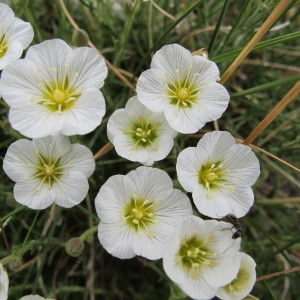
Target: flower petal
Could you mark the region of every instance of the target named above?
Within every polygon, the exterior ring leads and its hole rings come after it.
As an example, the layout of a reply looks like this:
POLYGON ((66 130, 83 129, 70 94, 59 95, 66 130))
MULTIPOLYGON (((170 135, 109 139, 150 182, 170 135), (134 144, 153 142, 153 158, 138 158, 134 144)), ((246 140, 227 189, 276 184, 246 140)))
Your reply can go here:
POLYGON ((22 139, 15 142, 8 147, 3 163, 3 168, 5 172, 13 181, 18 182, 24 181, 32 177, 36 172, 36 165, 39 161, 38 156, 37 156, 33 145, 31 141, 22 139))
POLYGON ((203 214, 212 218, 221 218, 229 214, 234 214, 238 218, 242 217, 248 212, 254 201, 254 196, 251 187, 247 186, 231 186, 227 189, 225 188, 221 188, 214 190, 210 193, 208 198, 206 189, 199 185, 199 186, 195 188, 192 195, 195 204, 198 210, 203 214))
POLYGON ((64 111, 62 115, 64 120, 64 126, 63 124, 62 134, 69 136, 70 135, 81 134, 81 135, 89 133, 99 126, 105 113, 105 101, 101 92, 98 89, 92 88, 91 89, 85 90, 77 100, 72 108, 72 109, 64 111))
POLYGON ((137 82, 136 88, 137 92, 138 100, 150 110, 154 112, 163 112, 165 107, 169 102, 168 98, 166 96, 166 81, 164 73, 158 69, 150 69, 143 72, 140 76, 137 82))
POLYGON ((136 255, 132 248, 133 238, 134 240, 132 231, 128 229, 128 227, 123 224, 117 223, 111 223, 107 224, 107 223, 100 222, 98 230, 98 237, 100 242, 105 249, 112 255, 121 259, 128 259, 133 257, 136 255))
POLYGON ((52 188, 56 195, 55 199, 55 203, 62 207, 69 208, 74 206, 78 204, 83 201, 86 196, 88 192, 89 186, 88 181, 86 176, 80 172, 72 171, 74 172, 68 172, 59 178, 58 182, 54 183, 52 188))
POLYGON ((23 51, 23 47, 21 43, 17 41, 14 41, 10 44, 9 44, 6 52, 5 55, 0 58, 0 70, 4 69, 7 66, 12 62, 15 61, 21 57, 23 51))
POLYGON ((95 205, 97 213, 102 222, 109 223, 116 223, 125 224, 123 217, 125 214, 125 207, 127 203, 131 199, 132 195, 132 190, 124 186, 124 175, 116 175, 110 177, 100 189, 96 197, 95 201, 95 205))
POLYGON ((78 88, 82 86, 86 88, 100 88, 104 85, 104 80, 107 76, 108 70, 103 58, 96 50, 88 47, 81 47, 73 50, 69 63, 69 67, 68 72, 70 78, 74 77, 75 79, 76 80, 71 84, 78 88), (75 78, 74 75, 75 74, 79 74, 75 78))
POLYGON ((94 160, 92 152, 86 147, 82 145, 78 144, 72 144, 68 152, 61 157, 60 162, 63 166, 64 164, 64 169, 69 171, 70 172, 74 171, 75 170, 79 171, 85 175, 87 177, 91 176, 93 173, 95 169, 95 160, 94 160))
POLYGON ((35 151, 39 153, 43 158, 59 158, 67 152, 70 151, 71 146, 69 138, 60 134, 59 135, 53 136, 49 136, 42 138, 37 139, 33 139, 32 143, 35 147, 35 151))
POLYGON ((195 189, 193 188, 199 184, 199 182, 198 173, 202 163, 202 161, 198 159, 197 155, 196 154, 196 148, 194 147, 190 147, 185 149, 180 152, 177 158, 177 162, 176 167, 178 179, 180 183, 186 191, 191 192, 195 189))
POLYGON ((9 120, 13 128, 29 138, 39 138, 44 137, 50 135, 55 135, 62 131, 63 125, 64 124, 63 115, 55 114, 51 113, 45 106, 39 105, 31 105, 33 106, 17 107, 12 107, 9 112, 9 120))
POLYGON ((173 184, 171 179, 166 172, 159 169, 140 166, 135 170, 128 173, 125 178, 124 181, 125 186, 129 188, 130 190, 134 190, 135 194, 141 197, 146 199, 153 200, 157 199, 164 200, 169 197, 172 192, 173 188, 173 184))
POLYGON ((258 159, 252 151, 250 147, 242 144, 238 144, 233 148, 231 148, 230 155, 230 159, 224 162, 224 168, 231 170, 227 177, 229 181, 242 182, 240 183, 252 186, 256 181, 260 173, 260 167, 258 159))
POLYGON ((55 201, 56 195, 54 190, 48 187, 48 185, 41 183, 40 179, 34 178, 23 182, 19 182, 15 184, 14 189, 14 196, 16 201, 30 208, 35 210, 44 209, 48 207, 55 201))

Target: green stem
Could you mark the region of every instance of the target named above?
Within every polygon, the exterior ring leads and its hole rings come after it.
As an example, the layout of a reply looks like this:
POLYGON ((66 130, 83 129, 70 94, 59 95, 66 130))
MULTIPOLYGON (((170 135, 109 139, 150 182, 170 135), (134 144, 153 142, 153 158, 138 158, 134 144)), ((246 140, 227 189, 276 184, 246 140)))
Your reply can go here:
POLYGON ((229 0, 225 0, 221 13, 214 31, 208 47, 207 50, 209 54, 210 55, 211 55, 216 38, 220 28, 221 24, 226 12, 228 9, 229 4, 229 0))
POLYGON ((113 62, 114 67, 118 67, 119 65, 124 51, 125 45, 132 27, 133 20, 139 9, 141 1, 139 0, 135 0, 134 4, 133 4, 130 16, 126 21, 125 23, 123 32, 120 33, 120 43, 118 48, 118 52, 117 52, 113 62))
POLYGON ((4 222, 6 220, 10 217, 13 216, 19 212, 26 208, 26 206, 22 205, 20 206, 19 206, 13 210, 13 211, 9 213, 5 216, 0 219, 0 222, 4 222))
POLYGON ((271 88, 275 86, 281 85, 286 83, 293 82, 299 80, 300 80, 300 75, 293 75, 295 76, 290 76, 286 78, 277 80, 264 84, 251 88, 246 90, 231 94, 231 99, 238 98, 238 97, 250 94, 271 88))

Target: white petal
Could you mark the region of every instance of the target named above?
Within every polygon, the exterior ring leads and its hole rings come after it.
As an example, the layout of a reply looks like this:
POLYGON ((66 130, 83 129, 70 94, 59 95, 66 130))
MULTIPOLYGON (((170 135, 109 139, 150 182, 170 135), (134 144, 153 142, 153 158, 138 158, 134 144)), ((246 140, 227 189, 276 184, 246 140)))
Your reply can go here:
POLYGON ((198 130, 202 128, 205 124, 199 117, 200 108, 194 107, 196 108, 190 107, 192 108, 178 108, 175 106, 170 104, 165 106, 164 114, 170 126, 177 131, 181 133, 188 134, 197 132, 198 130))
POLYGON ((43 70, 43 72, 47 73, 49 77, 55 79, 65 73, 65 65, 68 64, 69 57, 72 55, 72 49, 67 43, 62 40, 58 39, 53 39, 51 40, 47 40, 42 42, 42 43, 31 46, 27 51, 26 56, 26 60, 30 60, 34 62, 37 67, 43 70), (53 68, 57 68, 57 72, 50 71, 53 68))
POLYGON ((124 175, 116 175, 110 177, 102 186, 99 191, 96 197, 95 202, 96 211, 99 217, 103 222, 108 223, 120 223, 120 226, 125 223, 123 217, 125 214, 125 209, 126 205, 130 200, 132 196, 132 192, 129 188, 124 186, 124 175))
POLYGON ((215 82, 211 82, 206 84, 200 88, 200 95, 196 105, 194 105, 196 110, 199 104, 199 113, 198 118, 202 119, 204 123, 215 120, 219 119, 228 106, 229 101, 230 97, 227 91, 221 84, 215 82))
POLYGON ((26 49, 32 41, 34 36, 34 32, 32 27, 30 23, 29 22, 25 22, 19 18, 15 17, 11 32, 10 33, 9 40, 13 41, 17 41, 16 40, 22 44, 22 49, 26 49))
POLYGON ((120 155, 120 156, 132 161, 143 162, 149 159, 149 153, 151 150, 147 148, 140 147, 136 148, 134 147, 134 143, 130 137, 124 134, 120 135, 118 135, 113 139, 112 143, 114 144, 116 152, 120 155))
MULTIPOLYGON (((114 111, 112 115, 109 118, 107 125, 107 134, 109 139, 112 144, 115 137, 115 136, 120 135, 125 135, 124 131, 130 128, 130 122, 126 113, 125 109, 119 109, 115 111, 114 111)), ((126 136, 131 140, 127 135, 126 136)))
POLYGON ((243 182, 241 183, 249 186, 253 185, 256 181, 260 173, 260 167, 259 162, 257 158, 249 146, 238 144, 230 149, 230 158, 224 162, 224 168, 230 170, 230 172, 227 176, 229 181, 234 181, 243 182))
POLYGON ((58 158, 59 158, 67 152, 70 151, 71 144, 69 138, 60 134, 57 135, 53 136, 48 136, 43 138, 35 139, 34 138, 32 142, 36 149, 42 157, 49 159, 51 158, 54 160, 53 162, 58 158))
POLYGON ((8 147, 3 163, 3 168, 5 172, 12 180, 16 182, 20 182, 28 179, 32 177, 36 172, 36 164, 40 161, 35 151, 33 143, 28 140, 22 139, 15 142, 8 147))
POLYGON ((41 92, 39 87, 39 83, 45 80, 43 73, 39 72, 37 66, 33 62, 23 59, 11 63, 11 64, 3 70, 0 83, 1 87, 2 96, 4 99, 10 106, 19 108, 21 106, 28 106, 40 101, 42 98, 41 92))
MULTIPOLYGON (((0 299, 6 300, 8 296, 9 280, 6 270, 3 267, 1 263, 0 266, 0 299)), ((1 6, 0 4, 0 10, 1 8, 2 4, 1 6)))
POLYGON ((208 160, 213 162, 224 159, 224 152, 228 150, 231 146, 236 144, 234 139, 232 135, 228 132, 224 131, 215 131, 204 134, 204 135, 200 140, 197 145, 197 152, 203 152, 205 153, 208 160))
POLYGON ((73 207, 83 201, 87 194, 89 187, 88 181, 86 176, 80 172, 75 171, 68 173, 60 177, 58 182, 54 184, 52 188, 54 191, 56 196, 55 199, 55 203, 60 206, 67 208, 73 207))
POLYGON ((138 100, 150 110, 156 112, 163 112, 165 107, 169 102, 169 101, 166 95, 167 90, 165 86, 166 84, 166 79, 164 74, 162 70, 156 69, 150 69, 143 72, 138 79, 136 87, 137 92, 138 100))
POLYGON ((45 106, 39 105, 30 105, 32 106, 18 107, 12 107, 9 112, 9 120, 13 128, 21 133, 25 136, 32 138, 39 138, 44 137, 50 135, 55 135, 61 132, 64 122, 64 116, 60 114, 54 113, 48 110, 45 106))
POLYGON ((165 171, 156 168, 144 167, 142 166, 128 173, 124 181, 125 186, 131 190, 134 190, 136 195, 138 196, 152 201, 156 199, 164 200, 170 196, 173 190, 173 184, 171 179, 165 171))
POLYGON ((64 169, 68 169, 71 172, 75 170, 82 173, 87 177, 91 176, 93 173, 95 169, 95 160, 94 160, 92 152, 85 146, 78 144, 72 144, 69 151, 64 155, 61 157, 60 162, 64 167, 64 169))
POLYGON ((22 204, 27 206, 32 209, 44 209, 48 207, 55 201, 56 195, 53 189, 49 189, 48 185, 41 183, 40 179, 32 179, 24 182, 16 183, 14 187, 14 196, 16 201, 22 204))
POLYGON ((104 85, 104 80, 107 76, 107 67, 102 56, 95 50, 91 48, 85 47, 81 47, 73 50, 69 63, 68 73, 70 76, 70 78, 74 77, 74 73, 79 75, 74 78, 76 78, 72 84, 74 86, 77 88, 81 86, 85 88, 100 88, 104 85))
POLYGON ((2 21, 5 25, 6 23, 11 24, 13 22, 14 16, 15 16, 13 11, 7 4, 1 3, 0 4, 0 15, 1 23, 2 21))
POLYGON ((207 197, 207 193, 206 189, 199 185, 194 189, 192 196, 195 204, 198 210, 203 214, 212 218, 221 218, 228 214, 234 214, 238 218, 242 217, 248 212, 254 201, 254 197, 253 192, 251 188, 247 186, 239 186, 231 185, 228 189, 222 188, 211 190, 210 197, 207 197))
POLYGON ((194 187, 198 185, 199 183, 198 173, 202 162, 197 159, 196 152, 196 148, 194 147, 189 147, 180 152, 178 156, 177 161, 176 167, 178 179, 180 183, 186 191, 191 192, 193 191, 194 187))
POLYGON ((193 65, 193 58, 191 54, 188 50, 181 46, 177 44, 172 44, 164 46, 154 54, 151 64, 151 68, 156 68, 161 70, 169 76, 172 81, 178 79, 177 72, 179 72, 179 77, 181 78, 189 72, 189 67, 193 65))
POLYGON ((194 55, 193 58, 193 65, 192 74, 199 73, 199 74, 197 78, 197 83, 209 83, 214 82, 219 80, 219 70, 217 66, 214 62, 207 59, 203 57, 198 55, 194 55))
POLYGON ((64 124, 62 131, 62 134, 66 135, 85 134, 89 133, 99 126, 105 113, 105 101, 101 92, 97 89, 89 89, 83 92, 77 100, 72 108, 63 112, 64 124))
POLYGON ((121 259, 127 259, 131 258, 135 256, 135 254, 132 248, 133 239, 134 239, 132 230, 131 232, 126 225, 117 223, 110 224, 100 222, 98 230, 98 237, 100 242, 105 249, 112 255, 121 259))
POLYGON ((12 62, 15 61, 21 57, 23 51, 23 47, 21 43, 17 41, 14 41, 10 44, 9 44, 6 52, 4 56, 0 58, 0 70, 4 69, 4 68, 12 62))

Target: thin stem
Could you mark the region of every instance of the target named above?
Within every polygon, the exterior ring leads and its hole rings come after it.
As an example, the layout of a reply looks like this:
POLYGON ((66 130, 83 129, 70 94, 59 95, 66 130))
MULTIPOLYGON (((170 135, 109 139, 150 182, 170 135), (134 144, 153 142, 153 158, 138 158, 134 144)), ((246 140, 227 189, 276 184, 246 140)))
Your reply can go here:
POLYGON ((259 41, 272 26, 277 20, 284 10, 290 5, 291 1, 292 0, 280 0, 280 1, 256 33, 243 50, 225 72, 222 77, 220 81, 221 84, 224 84, 230 77, 242 62, 245 58, 259 41))
POLYGON ((291 268, 287 270, 280 271, 273 273, 258 277, 256 280, 257 281, 261 281, 266 280, 271 278, 276 277, 287 274, 295 272, 300 271, 300 266, 296 266, 296 267, 291 268))
POLYGON ((113 61, 113 65, 116 67, 119 65, 121 60, 128 37, 132 27, 133 21, 135 17, 139 10, 141 1, 139 0, 135 0, 132 7, 130 12, 130 16, 126 18, 126 21, 124 25, 124 28, 122 32, 120 32, 120 40, 118 46, 118 51, 117 51, 113 61))
POLYGON ((22 205, 20 205, 11 212, 9 213, 5 216, 0 219, 0 222, 3 222, 10 217, 13 216, 19 212, 26 208, 26 206, 22 205))
POLYGON ((102 147, 94 156, 95 161, 96 160, 98 159, 105 154, 114 148, 114 146, 110 143, 108 143, 102 147))
POLYGON ((170 19, 174 21, 176 18, 163 9, 157 4, 152 0, 150 0, 150 3, 159 11, 164 15, 170 19))
POLYGON ((208 47, 207 50, 209 54, 210 55, 211 55, 215 41, 221 25, 221 23, 224 17, 226 12, 228 9, 229 4, 229 0, 225 0, 222 10, 214 31, 208 47))
POLYGON ((243 144, 247 145, 253 142, 266 127, 272 122, 287 105, 295 98, 299 95, 300 89, 300 81, 298 81, 282 99, 255 128, 244 141, 243 144))

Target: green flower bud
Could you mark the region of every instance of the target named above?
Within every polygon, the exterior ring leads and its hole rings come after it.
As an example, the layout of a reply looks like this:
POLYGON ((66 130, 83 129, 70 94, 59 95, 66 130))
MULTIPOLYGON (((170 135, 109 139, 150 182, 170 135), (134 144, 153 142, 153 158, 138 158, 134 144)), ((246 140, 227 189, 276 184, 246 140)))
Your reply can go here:
POLYGON ((89 41, 89 37, 86 31, 85 31, 81 29, 75 29, 73 33, 72 40, 73 44, 78 47, 87 46, 89 41))
POLYGON ((65 247, 66 251, 70 256, 77 257, 81 255, 84 249, 84 243, 80 238, 76 237, 74 237, 67 241, 65 247))
POLYGON ((14 257, 9 261, 8 266, 10 270, 15 270, 19 268, 22 264, 22 258, 20 256, 16 256, 14 257))

